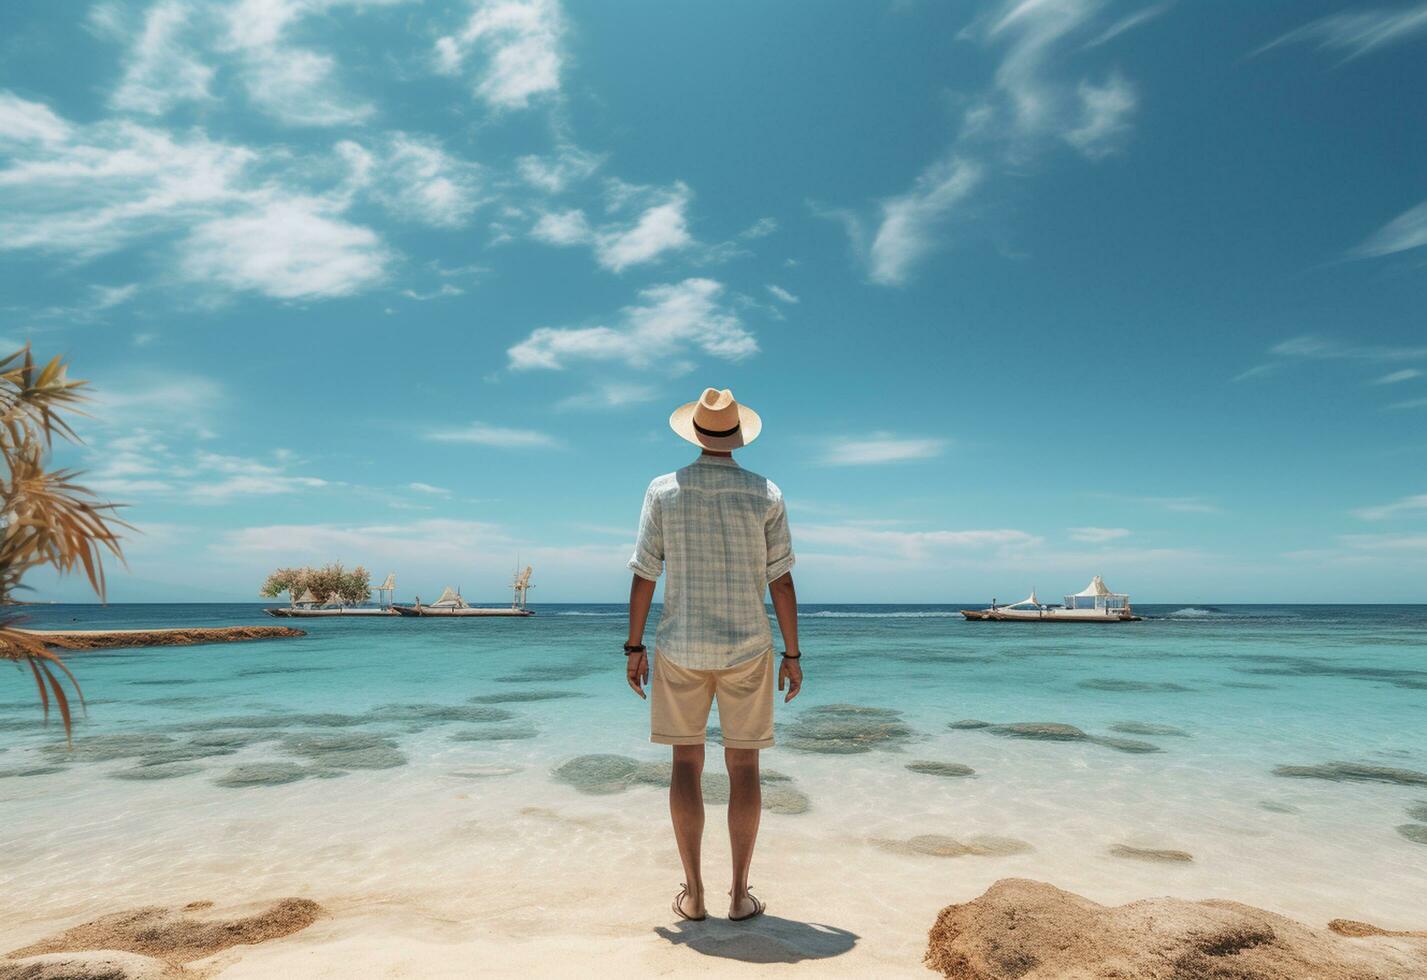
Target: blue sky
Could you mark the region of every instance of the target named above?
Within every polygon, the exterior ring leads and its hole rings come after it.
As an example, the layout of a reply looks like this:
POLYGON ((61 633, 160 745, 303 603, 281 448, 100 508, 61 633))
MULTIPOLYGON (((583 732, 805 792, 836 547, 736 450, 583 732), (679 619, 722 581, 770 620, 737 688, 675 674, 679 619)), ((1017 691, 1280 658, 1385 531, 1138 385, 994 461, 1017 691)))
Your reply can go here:
MULTIPOLYGON (((113 600, 250 598, 268 567, 336 559, 398 574, 403 597, 460 583, 468 596, 496 600, 517 557, 536 565, 537 600, 619 600, 643 486, 693 455, 666 427, 668 411, 710 385, 730 388, 765 417, 763 437, 741 457, 786 491, 805 601, 954 601, 1078 590, 1095 572, 1142 601, 1423 601, 1427 554, 1427 133, 1415 94, 1427 86, 1427 6, 1030 0, 1017 3, 558 3, 553 0, 160 0, 63 4, 18 0, 0 7, 0 341, 68 355, 97 393, 83 448, 61 451, 141 529, 112 580, 113 600)), ((79 583, 35 580, 41 598, 80 598, 79 583)))

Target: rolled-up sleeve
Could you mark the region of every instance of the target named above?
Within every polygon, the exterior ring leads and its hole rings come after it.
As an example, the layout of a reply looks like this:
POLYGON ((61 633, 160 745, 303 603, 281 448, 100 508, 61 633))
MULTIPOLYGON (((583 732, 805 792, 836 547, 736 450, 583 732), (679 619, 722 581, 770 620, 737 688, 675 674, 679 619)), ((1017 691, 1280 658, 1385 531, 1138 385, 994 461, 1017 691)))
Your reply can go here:
POLYGON ((770 583, 790 571, 795 562, 784 499, 779 495, 772 503, 765 525, 767 558, 766 581, 770 583))
POLYGON ((652 484, 645 496, 640 518, 636 545, 628 565, 638 576, 652 581, 657 580, 663 571, 664 559, 663 531, 658 498, 652 484))

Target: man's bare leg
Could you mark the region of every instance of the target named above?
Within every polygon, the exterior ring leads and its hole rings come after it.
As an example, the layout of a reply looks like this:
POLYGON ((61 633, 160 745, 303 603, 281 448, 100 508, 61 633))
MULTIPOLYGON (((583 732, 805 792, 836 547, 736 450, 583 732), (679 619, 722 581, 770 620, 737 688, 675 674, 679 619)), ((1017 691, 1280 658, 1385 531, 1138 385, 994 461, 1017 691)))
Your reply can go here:
POLYGON ((701 873, 701 842, 704 825, 704 811, 701 787, 701 778, 705 755, 704 745, 673 745, 673 762, 670 789, 670 810, 676 841, 684 868, 685 880, 688 891, 681 904, 682 911, 693 919, 705 915, 704 890, 701 873))
POLYGON ((728 824, 731 843, 733 872, 729 916, 734 919, 752 914, 756 906, 748 896, 748 878, 761 816, 761 795, 759 765, 759 750, 729 748, 725 747, 725 760, 730 782, 730 800, 728 810, 728 824))

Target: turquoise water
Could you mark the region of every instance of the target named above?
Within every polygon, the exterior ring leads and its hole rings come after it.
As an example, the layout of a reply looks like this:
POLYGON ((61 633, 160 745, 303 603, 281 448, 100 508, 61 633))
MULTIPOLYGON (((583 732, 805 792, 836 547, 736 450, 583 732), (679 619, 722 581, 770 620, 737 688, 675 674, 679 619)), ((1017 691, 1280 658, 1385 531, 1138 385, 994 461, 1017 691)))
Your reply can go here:
MULTIPOLYGON (((1018 857, 986 858, 978 879, 1015 873, 1073 884, 1109 898, 1172 892, 1242 898, 1307 917, 1355 914, 1420 928, 1408 909, 1427 905, 1427 847, 1399 831, 1426 797, 1427 727, 1427 606, 1305 606, 1143 607, 1145 622, 1107 626, 965 623, 951 606, 806 607, 800 617, 807 685, 798 702, 778 706, 780 746, 764 755, 811 803, 806 813, 768 817, 769 823, 846 850, 849 866, 872 865, 879 843, 929 833, 1010 835, 1029 849, 1018 857), (860 746, 819 738, 810 709, 834 704, 869 706, 901 713, 860 746), (1338 762, 1385 768, 1371 781, 1275 776, 1274 768, 1338 762), (961 721, 1070 724, 1088 737, 1065 740, 1024 738, 986 727, 948 727, 961 721), (1112 844, 1185 850, 1195 859, 1181 868, 1106 856, 1112 844), (907 771, 916 759, 969 765, 976 775, 952 780, 907 771)), ((666 751, 647 743, 647 708, 624 686, 622 607, 550 605, 529 620, 312 620, 302 640, 69 654, 89 703, 70 754, 55 723, 43 727, 29 674, 9 674, 0 707, 0 847, 35 915, 75 913, 99 890, 129 890, 135 899, 244 866, 257 839, 275 855, 250 873, 286 886, 297 864, 323 865, 353 892, 398 880, 362 827, 420 825, 437 838, 458 821, 532 820, 545 811, 623 818, 634 804, 659 817, 656 789, 593 797, 552 771, 582 753, 611 753, 654 762, 666 751), (314 846, 314 836, 338 835, 369 862, 359 870, 314 846)), ((249 605, 32 606, 24 611, 36 628, 117 628, 274 622, 249 605)), ((532 831, 507 860, 544 867, 540 833, 532 831)), ((433 877, 442 872, 435 854, 402 857, 406 871, 428 859, 433 877)), ((904 874, 915 877, 929 858, 898 856, 904 874)))

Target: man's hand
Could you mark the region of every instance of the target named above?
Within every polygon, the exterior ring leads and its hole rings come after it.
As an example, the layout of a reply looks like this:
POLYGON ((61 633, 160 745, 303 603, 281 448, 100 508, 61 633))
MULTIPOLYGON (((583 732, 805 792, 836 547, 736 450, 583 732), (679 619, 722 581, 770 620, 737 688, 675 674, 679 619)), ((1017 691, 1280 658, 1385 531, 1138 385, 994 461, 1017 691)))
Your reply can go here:
POLYGON ((642 698, 647 698, 642 686, 648 683, 649 675, 649 667, 647 653, 627 654, 627 681, 632 690, 642 698))
POLYGON ((795 698, 801 689, 803 677, 799 658, 791 658, 784 657, 781 661, 778 677, 778 691, 784 691, 786 681, 787 691, 785 698, 785 703, 789 702, 795 698))

